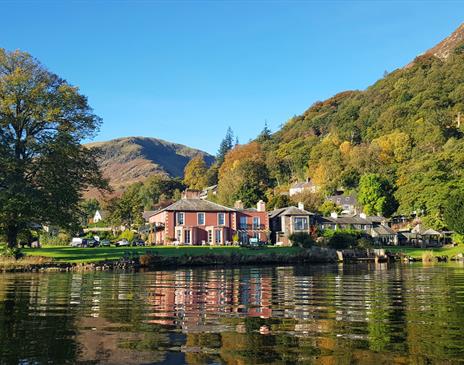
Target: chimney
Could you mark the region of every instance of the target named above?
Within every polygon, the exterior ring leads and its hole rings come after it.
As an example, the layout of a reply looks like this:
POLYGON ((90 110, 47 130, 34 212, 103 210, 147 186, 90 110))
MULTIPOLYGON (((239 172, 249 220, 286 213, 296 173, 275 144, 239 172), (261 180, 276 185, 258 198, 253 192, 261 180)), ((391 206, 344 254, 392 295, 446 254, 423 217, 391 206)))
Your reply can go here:
POLYGON ((336 212, 331 212, 330 217, 331 215, 331 218, 337 219, 338 217, 338 213, 336 212))
POLYGON ((264 201, 262 200, 260 200, 257 204, 257 211, 260 212, 265 212, 266 210, 266 205, 264 201))
POLYGON ((303 210, 304 210, 304 203, 302 202, 298 202, 298 209, 303 210))
POLYGON ((187 189, 183 192, 182 193, 181 198, 182 200, 191 199, 199 199, 201 191, 192 189, 187 189))
POLYGON ((360 218, 364 219, 368 218, 367 217, 365 213, 360 213, 359 217, 360 215, 360 218))
POLYGON ((242 201, 241 200, 237 200, 236 202, 235 200, 234 207, 236 209, 244 209, 244 205, 242 201))

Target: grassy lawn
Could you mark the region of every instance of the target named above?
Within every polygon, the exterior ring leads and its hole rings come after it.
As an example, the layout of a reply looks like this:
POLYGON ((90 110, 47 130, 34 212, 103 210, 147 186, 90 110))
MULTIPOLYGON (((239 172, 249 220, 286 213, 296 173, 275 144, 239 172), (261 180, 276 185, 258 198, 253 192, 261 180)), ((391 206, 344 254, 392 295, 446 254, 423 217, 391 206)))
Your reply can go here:
POLYGON ((399 253, 401 252, 412 257, 417 258, 421 258, 423 253, 429 251, 433 251, 435 255, 440 256, 446 256, 451 257, 456 255, 460 253, 464 253, 464 245, 459 245, 454 247, 448 248, 425 248, 405 247, 401 247, 387 246, 383 247, 384 249, 394 253, 399 253))
POLYGON ((251 255, 271 253, 282 254, 291 254, 296 253, 302 249, 291 247, 268 247, 256 249, 243 248, 239 247, 190 247, 162 246, 140 247, 109 247, 87 248, 80 248, 57 246, 45 246, 38 249, 23 249, 24 253, 31 256, 40 256, 52 258, 57 261, 78 263, 87 262, 93 262, 107 260, 114 260, 123 257, 126 253, 130 253, 134 255, 142 255, 148 251, 160 255, 166 256, 189 255, 221 254, 228 255, 234 253, 238 253, 246 255, 251 255))

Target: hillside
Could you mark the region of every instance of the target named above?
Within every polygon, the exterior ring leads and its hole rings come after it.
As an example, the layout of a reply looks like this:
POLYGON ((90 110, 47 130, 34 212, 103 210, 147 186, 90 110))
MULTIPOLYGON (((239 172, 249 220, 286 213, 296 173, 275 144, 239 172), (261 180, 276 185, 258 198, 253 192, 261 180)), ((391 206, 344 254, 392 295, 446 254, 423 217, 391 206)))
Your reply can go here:
POLYGON ((199 154, 203 155, 206 162, 209 166, 214 160, 214 157, 202 151, 179 144, 169 142, 154 138, 142 137, 125 137, 103 142, 99 142, 87 144, 90 149, 95 147, 101 150, 101 156, 100 165, 104 176, 110 180, 110 184, 116 191, 126 187, 132 183, 145 180, 149 175, 158 174, 168 175, 172 177, 183 177, 184 168, 191 158, 199 154))
POLYGON ((413 212, 423 215, 424 219, 430 226, 443 227, 442 214, 445 202, 450 192, 464 185, 464 145, 462 123, 464 116, 464 25, 461 25, 453 34, 417 58, 406 67, 395 70, 365 90, 344 91, 324 101, 316 102, 302 114, 291 119, 278 131, 267 138, 258 138, 271 181, 268 187, 273 188, 278 184, 282 185, 309 177, 329 193, 340 187, 357 192, 360 175, 376 173, 386 177, 394 187, 398 208, 397 213, 409 214, 413 212))

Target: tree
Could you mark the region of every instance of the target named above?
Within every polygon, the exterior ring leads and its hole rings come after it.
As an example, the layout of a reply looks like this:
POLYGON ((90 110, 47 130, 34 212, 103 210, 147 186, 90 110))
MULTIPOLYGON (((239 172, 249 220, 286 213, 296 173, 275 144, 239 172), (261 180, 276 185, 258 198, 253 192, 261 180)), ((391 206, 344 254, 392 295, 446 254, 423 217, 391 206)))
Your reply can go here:
POLYGON ((278 194, 277 195, 273 195, 269 200, 267 205, 269 209, 276 209, 283 208, 288 206, 292 203, 289 198, 288 195, 278 194))
POLYGON ((387 179, 377 174, 366 174, 361 177, 359 184, 359 191, 358 200, 364 207, 365 214, 377 214, 389 216, 395 212, 397 208, 397 203, 394 197, 394 192, 393 188, 387 179))
POLYGON ((232 129, 228 127, 226 134, 223 140, 221 141, 220 145, 216 159, 218 166, 221 166, 224 161, 226 155, 234 146, 234 137, 232 129))
POLYGON ((206 174, 206 185, 209 186, 215 185, 218 184, 218 179, 219 169, 218 164, 219 163, 215 162, 209 168, 206 174))
POLYGON ((263 129, 257 138, 258 143, 262 143, 271 139, 272 133, 270 129, 268 128, 267 121, 266 121, 263 129))
POLYGON ((316 212, 323 201, 323 195, 317 192, 314 193, 310 191, 303 191, 292 196, 291 199, 295 205, 301 202, 304 206, 305 210, 312 212, 316 212))
POLYGON ((140 189, 140 194, 142 198, 144 209, 151 210, 155 206, 163 201, 174 199, 177 195, 177 191, 181 191, 185 189, 185 186, 183 182, 180 178, 171 178, 167 176, 160 174, 154 174, 146 179, 140 189))
POLYGON ((82 147, 81 141, 92 137, 102 121, 92 111, 85 96, 79 94, 78 89, 44 68, 39 62, 28 54, 20 51, 9 52, 0 48, 0 229, 6 234, 9 247, 15 246, 18 234, 24 230, 32 223, 40 223, 68 228, 75 227, 80 217, 78 206, 82 191, 90 187, 107 188, 107 184, 101 175, 97 164, 98 150, 82 147))
POLYGON ((189 161, 184 170, 184 182, 189 188, 194 189, 200 190, 206 187, 207 183, 207 173, 208 169, 204 160, 201 155, 197 155, 189 161))
POLYGON ((144 203, 143 196, 143 183, 137 182, 128 187, 120 198, 114 198, 110 200, 106 208, 109 213, 108 221, 114 226, 125 225, 129 227, 142 225, 144 221, 143 218, 144 203))
POLYGON ((333 212, 337 213, 341 213, 343 209, 339 206, 333 202, 329 200, 326 200, 325 202, 318 207, 318 211, 324 216, 331 216, 329 215, 333 212))
POLYGON ((246 160, 239 165, 237 170, 239 178, 239 183, 237 189, 233 195, 234 201, 241 200, 246 207, 252 207, 260 200, 267 200, 266 195, 266 191, 269 181, 268 173, 265 165, 263 162, 250 160, 246 160))
POLYGON ((444 212, 443 217, 446 225, 448 229, 452 230, 459 234, 464 234, 464 192, 461 188, 461 190, 456 190, 451 194, 446 203, 444 212))

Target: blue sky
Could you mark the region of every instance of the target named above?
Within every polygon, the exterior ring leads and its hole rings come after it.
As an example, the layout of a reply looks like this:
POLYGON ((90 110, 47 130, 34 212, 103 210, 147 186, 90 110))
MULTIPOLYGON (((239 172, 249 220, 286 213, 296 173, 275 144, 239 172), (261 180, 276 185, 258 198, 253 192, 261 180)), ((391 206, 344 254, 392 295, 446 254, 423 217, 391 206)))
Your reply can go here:
POLYGON ((401 1, 371 2, 235 1, 212 2, 201 1, 164 2, 146 1, 0 1, 2 23, 0 27, 0 47, 28 51, 54 72, 80 88, 97 114, 103 118, 102 128, 95 140, 105 140, 125 136, 149 136, 186 144, 215 154, 229 124, 243 143, 255 137, 267 122, 273 132, 294 115, 300 114, 313 103, 347 89, 363 89, 381 77, 385 70, 391 71, 403 65, 447 36, 464 21, 464 2, 407 2, 401 1))

